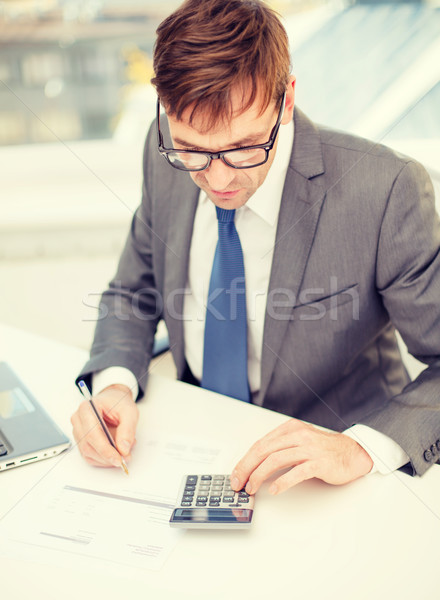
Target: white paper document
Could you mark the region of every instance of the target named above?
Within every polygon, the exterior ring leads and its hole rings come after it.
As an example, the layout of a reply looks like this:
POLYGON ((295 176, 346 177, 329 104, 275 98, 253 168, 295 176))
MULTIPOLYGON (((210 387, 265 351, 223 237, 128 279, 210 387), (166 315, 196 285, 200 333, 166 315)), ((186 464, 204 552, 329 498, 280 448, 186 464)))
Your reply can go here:
POLYGON ((200 440, 190 440, 181 438, 164 441, 151 440, 145 443, 143 449, 137 448, 129 467, 131 474, 127 477, 121 470, 91 468, 84 463, 76 450, 67 455, 0 523, 0 552, 23 553, 23 557, 29 556, 33 549, 37 549, 41 560, 41 549, 51 550, 47 559, 52 563, 57 553, 59 562, 67 552, 77 560, 92 559, 108 566, 116 564, 143 569, 159 570, 183 533, 169 527, 169 520, 181 479, 185 474, 212 471, 220 459, 220 449, 200 440))
POLYGON ((135 567, 157 569, 161 567, 169 551, 178 539, 169 528, 168 521, 172 506, 171 499, 123 491, 117 494, 88 488, 66 485, 52 491, 46 498, 39 497, 37 502, 32 508, 33 517, 26 523, 20 518, 19 530, 16 525, 10 535, 13 540, 29 544, 82 555, 135 567))

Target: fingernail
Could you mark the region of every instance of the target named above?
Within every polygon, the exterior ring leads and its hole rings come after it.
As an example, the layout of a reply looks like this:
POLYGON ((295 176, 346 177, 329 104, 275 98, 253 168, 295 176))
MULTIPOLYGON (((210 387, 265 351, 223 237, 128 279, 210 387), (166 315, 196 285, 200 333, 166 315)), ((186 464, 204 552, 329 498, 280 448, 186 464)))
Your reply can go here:
POLYGON ((231 487, 235 490, 237 490, 239 487, 239 481, 237 477, 236 476, 232 476, 230 481, 231 483, 231 487))
POLYGON ((129 441, 125 440, 123 440, 120 444, 120 448, 123 454, 126 455, 130 452, 131 448, 131 445, 129 441))
POLYGON ((252 487, 250 483, 251 482, 248 482, 245 489, 248 494, 251 494, 252 492, 252 487))
POLYGON ((116 467, 120 467, 121 465, 121 460, 117 458, 113 458, 111 462, 112 465, 116 467))

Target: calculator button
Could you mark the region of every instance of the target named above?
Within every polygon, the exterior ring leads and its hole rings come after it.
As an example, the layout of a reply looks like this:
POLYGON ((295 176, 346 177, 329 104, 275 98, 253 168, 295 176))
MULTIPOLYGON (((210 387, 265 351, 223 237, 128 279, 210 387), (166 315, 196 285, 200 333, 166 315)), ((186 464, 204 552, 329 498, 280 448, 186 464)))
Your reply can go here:
POLYGON ((193 499, 193 495, 183 495, 182 500, 185 501, 192 501, 193 499))
POLYGON ((196 485, 188 485, 188 483, 185 487, 185 491, 194 491, 196 487, 196 485))
POLYGON ((249 497, 239 497, 238 500, 238 502, 243 503, 249 503, 249 497))
POLYGON ((221 501, 221 497, 219 496, 211 496, 210 501, 219 502, 221 501))
POLYGON ((244 491, 240 491, 239 494, 240 499, 243 498, 248 498, 249 496, 249 494, 248 493, 244 491))
POLYGON ((202 475, 201 478, 202 481, 211 481, 212 479, 213 478, 209 475, 202 475))
POLYGON ((223 498, 223 502, 227 503, 234 502, 234 496, 224 496, 223 498))
POLYGON ((206 500, 205 502, 197 501, 196 504, 196 506, 201 506, 205 507, 206 505, 206 500))
POLYGON ((181 506, 185 506, 187 507, 192 506, 192 502, 188 501, 182 501, 181 504, 181 506))
POLYGON ((198 477, 196 476, 188 476, 186 482, 187 486, 189 484, 196 484, 198 479, 198 477))
POLYGON ((215 492, 219 492, 221 493, 223 489, 223 487, 221 486, 213 486, 212 488, 212 492, 215 493, 215 492))
POLYGON ((224 481, 225 477, 221 475, 216 475, 212 478, 215 480, 219 480, 224 481))
POLYGON ((200 502, 206 502, 208 500, 207 496, 197 496, 197 501, 200 502))
POLYGON ((216 502, 210 501, 209 506, 212 507, 218 507, 220 506, 220 502, 216 502))

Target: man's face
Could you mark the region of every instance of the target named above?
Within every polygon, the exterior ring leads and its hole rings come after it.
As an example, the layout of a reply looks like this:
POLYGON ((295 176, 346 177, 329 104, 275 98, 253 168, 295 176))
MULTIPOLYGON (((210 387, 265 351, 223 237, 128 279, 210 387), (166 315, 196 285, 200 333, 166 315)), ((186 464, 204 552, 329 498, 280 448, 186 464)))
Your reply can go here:
MULTIPOLYGON (((279 108, 273 101, 264 112, 260 114, 261 102, 257 99, 251 107, 239 115, 241 97, 237 96, 235 103, 237 107, 231 120, 228 124, 220 124, 211 130, 202 132, 203 118, 196 118, 190 126, 188 119, 191 110, 186 111, 180 121, 172 117, 168 118, 174 148, 189 150, 201 150, 215 152, 235 148, 260 144, 267 142, 277 118, 279 108)), ((235 169, 227 165, 220 159, 213 159, 208 169, 197 172, 190 172, 190 176, 198 187, 205 191, 212 202, 217 206, 224 209, 236 209, 244 205, 248 200, 263 183, 274 159, 278 140, 270 151, 268 161, 262 165, 248 169, 235 169)))

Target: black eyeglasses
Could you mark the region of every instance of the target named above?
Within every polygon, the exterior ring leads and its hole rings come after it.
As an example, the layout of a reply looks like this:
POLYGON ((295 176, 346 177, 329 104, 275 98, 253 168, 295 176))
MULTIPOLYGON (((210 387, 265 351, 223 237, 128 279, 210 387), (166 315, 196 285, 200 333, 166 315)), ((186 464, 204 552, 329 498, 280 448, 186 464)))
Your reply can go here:
POLYGON ((192 150, 190 151, 164 147, 162 134, 160 130, 160 100, 157 101, 157 117, 156 121, 158 148, 160 153, 168 162, 174 168, 184 171, 201 171, 209 167, 213 159, 221 159, 227 165, 236 169, 246 169, 259 166, 267 162, 271 150, 275 142, 284 112, 286 95, 284 93, 276 122, 273 128, 268 142, 256 145, 231 149, 215 153, 204 151, 192 150))

